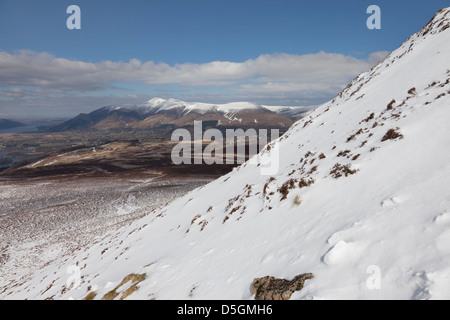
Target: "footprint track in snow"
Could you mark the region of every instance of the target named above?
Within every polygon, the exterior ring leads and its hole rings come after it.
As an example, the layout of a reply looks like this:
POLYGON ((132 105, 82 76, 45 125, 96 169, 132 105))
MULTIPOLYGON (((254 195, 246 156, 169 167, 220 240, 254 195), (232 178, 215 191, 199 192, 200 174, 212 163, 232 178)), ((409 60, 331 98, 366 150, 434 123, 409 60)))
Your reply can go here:
POLYGON ((402 203, 403 201, 402 197, 398 196, 390 196, 383 200, 380 204, 382 208, 394 208, 398 205, 402 203))
POLYGON ((442 225, 450 222, 450 212, 445 212, 435 217, 433 221, 435 225, 442 225))

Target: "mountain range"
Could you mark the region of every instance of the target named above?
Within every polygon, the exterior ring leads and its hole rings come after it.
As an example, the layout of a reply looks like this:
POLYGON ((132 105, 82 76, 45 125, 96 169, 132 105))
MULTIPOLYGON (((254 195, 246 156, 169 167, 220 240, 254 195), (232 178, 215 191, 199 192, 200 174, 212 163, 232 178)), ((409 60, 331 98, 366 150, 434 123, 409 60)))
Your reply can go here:
POLYGON ((51 127, 47 130, 55 132, 90 129, 95 130, 104 130, 129 128, 138 129, 161 128, 171 128, 191 126, 194 121, 206 121, 217 127, 225 128, 229 127, 256 128, 262 127, 288 129, 294 121, 312 108, 304 107, 273 107, 263 106, 247 102, 240 102, 224 104, 190 103, 175 99, 154 98, 141 105, 110 106, 101 108, 88 114, 82 114, 59 125, 51 127))
POLYGON ((4 119, 0 119, 0 130, 9 129, 24 126, 24 124, 15 121, 4 119))
MULTIPOLYGON (((296 275, 314 273, 314 278, 306 281, 302 290, 294 293, 291 299, 450 299, 450 149, 449 119, 450 113, 450 8, 441 10, 422 30, 412 36, 382 62, 356 78, 333 100, 317 107, 296 123, 279 139, 272 142, 254 159, 258 165, 248 162, 210 184, 195 190, 159 209, 150 211, 142 218, 99 239, 89 247, 76 250, 70 255, 56 258, 41 270, 34 270, 26 277, 11 284, 0 296, 6 299, 84 299, 120 298, 135 299, 254 299, 254 293, 250 288, 255 278, 270 276, 292 280, 296 275), (77 288, 67 287, 68 269, 79 265, 82 278, 77 288), (277 156, 276 150, 279 154, 278 171, 268 176, 261 173, 261 165, 277 156)), ((154 101, 156 105, 169 106, 171 102, 154 101)), ((199 109, 186 107, 183 111, 188 114, 199 109)))

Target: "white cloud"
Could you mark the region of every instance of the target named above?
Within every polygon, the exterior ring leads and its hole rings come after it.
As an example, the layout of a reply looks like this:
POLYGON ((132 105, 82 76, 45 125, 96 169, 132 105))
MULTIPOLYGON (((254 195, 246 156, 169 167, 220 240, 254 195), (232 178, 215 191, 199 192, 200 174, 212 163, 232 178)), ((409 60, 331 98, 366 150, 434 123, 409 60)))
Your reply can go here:
POLYGON ((370 54, 368 60, 369 64, 374 65, 384 60, 390 53, 391 52, 384 51, 380 51, 378 52, 374 52, 370 54))
POLYGON ((204 92, 209 94, 214 90, 221 95, 225 92, 231 97, 251 97, 255 100, 276 96, 299 99, 301 95, 327 97, 335 94, 358 74, 367 70, 386 56, 388 52, 376 52, 371 54, 368 59, 360 59, 340 54, 322 52, 303 55, 281 54, 262 55, 256 58, 241 62, 216 61, 199 64, 188 63, 172 65, 150 61, 144 62, 135 59, 125 62, 104 61, 95 63, 58 58, 48 53, 44 53, 22 50, 15 54, 0 51, 0 86, 7 88, 0 93, 0 98, 30 98, 57 93, 61 94, 94 92, 109 88, 113 88, 115 84, 126 83, 138 83, 152 87, 176 84, 185 89, 194 88, 198 92, 205 88, 204 92), (25 91, 19 87, 28 87, 25 91), (19 89, 23 91, 13 92, 19 89))

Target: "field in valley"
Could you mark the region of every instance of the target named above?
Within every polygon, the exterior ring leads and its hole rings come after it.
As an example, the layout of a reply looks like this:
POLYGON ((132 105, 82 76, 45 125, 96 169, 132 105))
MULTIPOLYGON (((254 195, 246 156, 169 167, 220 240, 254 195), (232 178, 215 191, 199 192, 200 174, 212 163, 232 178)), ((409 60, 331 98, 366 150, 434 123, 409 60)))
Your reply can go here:
POLYGON ((26 281, 27 277, 56 258, 64 256, 86 247, 121 226, 129 224, 174 200, 230 171, 235 165, 186 165, 176 166, 172 164, 170 157, 174 143, 158 137, 150 132, 121 132, 20 133, 6 133, 0 135, 0 157, 6 166, 0 175, 0 293, 26 281), (8 159, 14 159, 14 164, 8 163, 8 159))

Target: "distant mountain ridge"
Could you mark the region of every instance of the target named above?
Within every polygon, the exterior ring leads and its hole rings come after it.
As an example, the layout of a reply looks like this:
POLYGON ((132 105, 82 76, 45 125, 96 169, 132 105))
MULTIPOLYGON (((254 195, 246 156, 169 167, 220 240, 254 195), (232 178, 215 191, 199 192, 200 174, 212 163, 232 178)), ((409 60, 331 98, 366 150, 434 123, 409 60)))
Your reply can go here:
POLYGON ((23 123, 18 122, 6 119, 0 119, 0 130, 8 129, 25 126, 23 123))
POLYGON ((194 121, 202 121, 215 122, 217 127, 244 127, 289 128, 296 119, 308 111, 309 107, 279 107, 280 112, 276 112, 278 107, 268 107, 248 102, 238 102, 223 104, 193 103, 172 99, 154 98, 140 105, 108 106, 98 109, 88 114, 82 114, 59 125, 50 128, 49 130, 55 132, 90 129, 95 130, 124 129, 124 128, 141 129, 168 127, 180 127, 191 126, 194 121))

